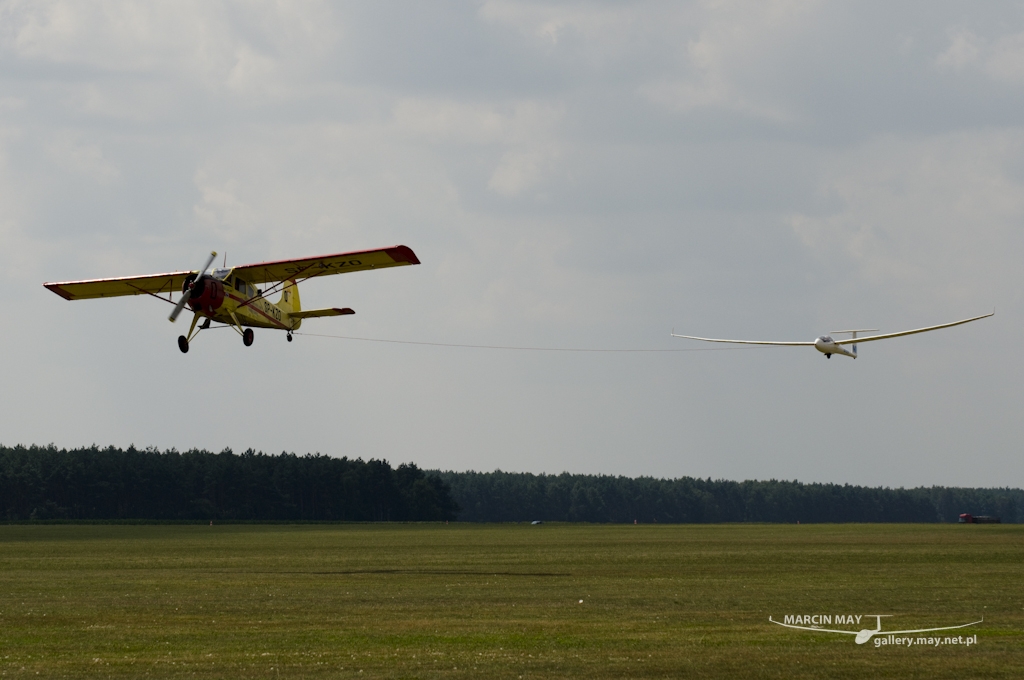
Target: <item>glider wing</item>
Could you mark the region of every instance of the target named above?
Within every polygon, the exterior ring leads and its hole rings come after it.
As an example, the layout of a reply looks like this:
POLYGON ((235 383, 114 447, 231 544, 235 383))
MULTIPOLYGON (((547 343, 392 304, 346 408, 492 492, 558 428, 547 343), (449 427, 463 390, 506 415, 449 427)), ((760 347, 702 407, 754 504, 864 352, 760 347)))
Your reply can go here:
POLYGON ((840 345, 857 344, 865 342, 909 335, 950 327, 968 323, 977 320, 993 316, 994 312, 992 313, 954 322, 917 329, 894 333, 863 337, 838 341, 834 344, 840 345))
POLYGON ((402 245, 382 249, 350 252, 306 258, 274 261, 238 266, 234 268, 234 272, 254 284, 292 280, 302 280, 327 275, 398 266, 421 264, 411 249, 402 245))
POLYGON ((788 342, 766 341, 733 340, 727 339, 715 339, 692 336, 680 335, 672 333, 672 337, 684 338, 710 342, 740 344, 767 345, 788 346, 813 346, 815 342, 788 342))
POLYGON ((195 272, 183 271, 163 274, 63 282, 43 283, 45 287, 68 300, 89 299, 144 294, 160 295, 180 292, 186 277, 195 272))

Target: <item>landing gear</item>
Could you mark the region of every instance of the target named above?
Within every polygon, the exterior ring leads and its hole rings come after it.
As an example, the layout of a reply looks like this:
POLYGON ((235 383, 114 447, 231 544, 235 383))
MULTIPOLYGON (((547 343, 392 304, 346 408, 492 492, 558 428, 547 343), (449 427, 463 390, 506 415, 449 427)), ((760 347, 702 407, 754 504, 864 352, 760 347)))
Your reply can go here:
POLYGON ((182 353, 187 353, 189 350, 189 343, 187 338, 182 334, 178 339, 178 347, 182 353))
POLYGON ((293 337, 291 332, 289 331, 287 334, 287 340, 288 342, 292 342, 293 341, 293 337))
POLYGON ((825 354, 826 358, 829 359, 830 359, 832 355, 830 354, 825 354))
POLYGON ((243 333, 243 341, 244 345, 248 347, 252 345, 254 340, 254 333, 251 328, 247 328, 243 333))

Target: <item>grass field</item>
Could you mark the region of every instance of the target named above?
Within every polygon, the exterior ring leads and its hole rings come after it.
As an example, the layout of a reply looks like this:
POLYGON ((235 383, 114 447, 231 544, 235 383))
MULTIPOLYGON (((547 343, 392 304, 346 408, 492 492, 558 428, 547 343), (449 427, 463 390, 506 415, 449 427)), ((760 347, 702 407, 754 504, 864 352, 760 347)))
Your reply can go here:
POLYGON ((433 525, 0 526, 0 673, 12 677, 319 677, 856 678, 1024 678, 1024 526, 890 525, 433 525), (977 646, 908 647, 856 645, 851 636, 789 630, 770 624, 767 617, 807 613, 896 614, 883 625, 889 629, 956 625, 984 617, 984 624, 950 634, 978 635, 977 646))

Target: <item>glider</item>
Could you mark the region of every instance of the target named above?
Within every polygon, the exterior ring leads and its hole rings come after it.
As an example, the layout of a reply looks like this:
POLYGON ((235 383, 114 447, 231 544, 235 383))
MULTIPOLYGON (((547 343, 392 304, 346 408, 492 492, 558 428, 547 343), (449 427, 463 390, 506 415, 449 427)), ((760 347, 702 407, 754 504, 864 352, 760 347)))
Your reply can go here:
POLYGON ((45 287, 68 300, 89 299, 146 294, 173 305, 169 320, 173 323, 187 305, 194 314, 189 333, 178 337, 178 346, 182 353, 188 352, 190 342, 201 330, 208 329, 213 321, 234 328, 242 337, 245 346, 251 346, 254 339, 252 327, 269 328, 287 331, 287 341, 292 342, 292 332, 299 328, 303 319, 355 314, 351 308, 301 309, 297 283, 321 276, 399 266, 421 264, 414 252, 403 244, 393 247, 297 259, 273 261, 209 270, 217 253, 213 251, 201 269, 197 270, 128 277, 45 283, 45 287), (278 291, 282 294, 275 303, 265 297, 278 291), (265 290, 257 288, 256 284, 272 284, 265 290), (176 303, 172 295, 179 290, 181 294, 176 303))
POLYGON ((835 340, 829 335, 820 336, 815 341, 799 342, 786 342, 716 339, 684 335, 678 335, 673 332, 671 336, 708 342, 723 343, 783 346, 813 346, 827 358, 831 358, 832 354, 839 354, 857 359, 857 345, 861 343, 909 335, 956 326, 992 316, 996 312, 949 323, 900 332, 861 337, 857 337, 858 332, 873 332, 878 329, 867 329, 832 331, 833 334, 852 334, 851 339, 835 340), (851 345, 851 351, 845 350, 844 345, 851 345))

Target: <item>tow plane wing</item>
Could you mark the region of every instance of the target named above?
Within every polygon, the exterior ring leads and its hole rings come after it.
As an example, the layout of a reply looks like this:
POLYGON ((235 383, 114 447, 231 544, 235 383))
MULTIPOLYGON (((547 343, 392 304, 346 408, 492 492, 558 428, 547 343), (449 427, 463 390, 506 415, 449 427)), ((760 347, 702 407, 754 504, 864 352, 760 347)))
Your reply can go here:
POLYGON ((284 281, 291 279, 300 281, 304 279, 328 275, 398 266, 420 264, 419 260, 410 248, 401 245, 377 250, 359 251, 299 259, 272 261, 235 267, 233 271, 255 284, 284 281))
MULTIPOLYGON (((412 249, 400 245, 388 248, 342 253, 306 258, 265 262, 234 267, 233 271, 254 284, 285 281, 291 279, 300 280, 327 275, 398 266, 420 264, 412 249)), ((162 274, 62 282, 43 283, 45 287, 68 300, 91 299, 144 294, 163 295, 180 292, 185 280, 193 271, 179 271, 162 274)))
POLYGON ((187 276, 193 272, 182 271, 163 274, 140 276, 47 283, 42 284, 48 289, 68 300, 92 299, 143 294, 164 295, 180 291, 187 276))

